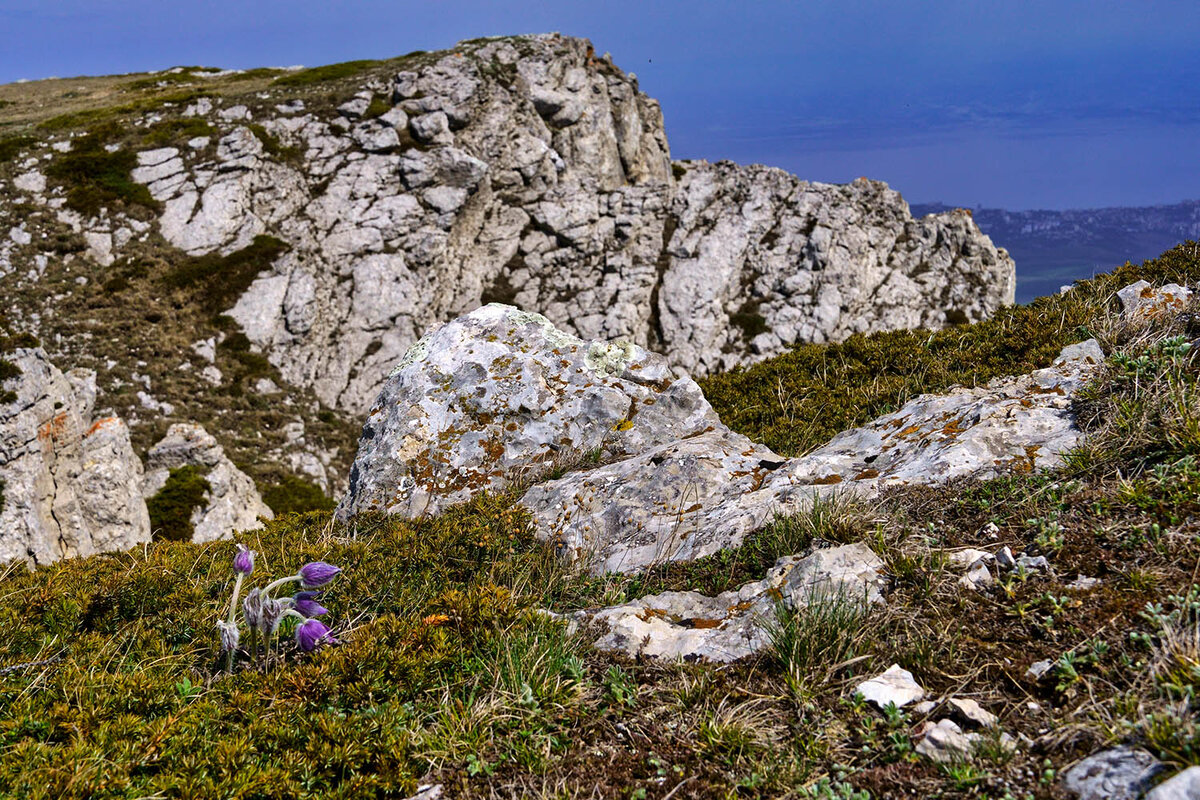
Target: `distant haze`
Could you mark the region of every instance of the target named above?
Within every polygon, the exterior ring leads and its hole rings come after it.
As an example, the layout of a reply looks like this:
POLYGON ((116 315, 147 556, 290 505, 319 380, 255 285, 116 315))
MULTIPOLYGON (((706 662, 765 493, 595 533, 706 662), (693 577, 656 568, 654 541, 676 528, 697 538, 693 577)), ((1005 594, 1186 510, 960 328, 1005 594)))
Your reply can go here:
MULTIPOLYGON (((974 220, 995 244, 1008 249, 1016 264, 1017 280, 1017 301, 1023 303, 1058 291, 1061 286, 1105 272, 1128 261, 1138 262, 1158 255, 1183 241, 1200 239, 1200 200, 1166 206, 1105 208, 1069 211, 1010 211, 982 208, 973 209, 974 220)), ((914 205, 910 207, 916 217, 953 208, 943 204, 914 205)))
POLYGON ((631 2, 558 3, 481 0, 435 2, 276 0, 166 3, 156 0, 7 0, 0 7, 0 80, 153 70, 185 63, 231 67, 325 63, 446 47, 460 39, 486 35, 555 30, 591 38, 599 52, 611 51, 618 65, 640 75, 642 89, 661 100, 675 157, 769 163, 818 181, 845 182, 862 175, 886 181, 912 202, 954 198, 991 207, 1064 209, 1172 203, 1196 195, 1200 179, 1200 116, 1200 3, 1151 0, 987 3, 939 0, 917 3, 852 0, 832 2, 631 2))

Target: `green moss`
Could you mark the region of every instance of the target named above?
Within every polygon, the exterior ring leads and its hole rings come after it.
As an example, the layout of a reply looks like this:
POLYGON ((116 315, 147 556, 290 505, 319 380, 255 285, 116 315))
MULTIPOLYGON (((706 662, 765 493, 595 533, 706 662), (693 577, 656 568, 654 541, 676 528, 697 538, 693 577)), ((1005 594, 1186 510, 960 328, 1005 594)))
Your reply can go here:
POLYGON ((72 112, 56 116, 39 123, 38 128, 47 131, 58 131, 85 128, 106 122, 112 122, 119 117, 155 111, 169 105, 181 105, 212 94, 203 90, 196 89, 187 91, 145 97, 122 105, 72 112))
POLYGON ((0 164, 13 160, 20 152, 35 144, 36 140, 32 137, 28 136, 14 136, 0 139, 0 164))
POLYGON ((268 477, 260 473, 255 475, 256 481, 263 487, 261 493, 263 500, 277 516, 286 514, 333 510, 336 504, 333 500, 324 494, 318 486, 282 470, 278 471, 268 477), (264 484, 264 479, 271 481, 264 484))
POLYGON ((109 123, 97 127, 75 142, 71 152, 57 156, 45 173, 67 188, 67 206, 85 215, 95 215, 104 206, 114 203, 140 206, 156 211, 159 205, 151 196, 146 187, 133 181, 129 174, 137 165, 136 153, 125 148, 109 153, 104 146, 121 135, 121 131, 115 124, 109 123))
POLYGON ((194 117, 166 120, 152 125, 147 131, 143 139, 143 143, 148 146, 157 147, 180 144, 197 137, 213 137, 219 132, 203 119, 194 117))
POLYGON ((285 146, 262 126, 257 124, 249 124, 248 128, 262 144, 265 152, 277 160, 287 162, 295 162, 301 159, 303 152, 302 148, 285 146))
POLYGON ((295 87, 305 86, 332 81, 356 75, 366 70, 385 63, 377 60, 356 60, 302 70, 276 78, 272 85, 295 87))
POLYGON ((389 112, 393 106, 389 101, 378 95, 374 95, 370 103, 363 116, 367 119, 375 119, 389 112))
MULTIPOLYGON (((1048 366, 1064 345, 1092 336, 1089 327, 1097 318, 1116 309, 1115 291, 1141 278, 1159 284, 1172 281, 1192 285, 1200 278, 1200 260, 1191 241, 1140 265, 1127 264, 1106 275, 1078 283, 1071 292, 1039 299, 1029 305, 1004 308, 988 321, 936 331, 900 331, 852 336, 844 342, 830 345, 800 345, 783 355, 754 366, 700 381, 705 394, 727 425, 784 455, 799 455, 833 437, 836 433, 897 409, 903 403, 921 393, 942 391, 954 385, 977 386, 997 377, 1013 375, 1048 366)), ((742 321, 753 331, 755 319, 742 321)))
POLYGON ((285 242, 267 235, 259 235, 244 249, 225 255, 214 253, 189 259, 168 272, 162 280, 170 287, 183 290, 202 290, 200 301, 206 311, 213 313, 226 309, 247 290, 257 275, 271 266, 289 248, 285 242))
POLYGON ((204 471, 200 466, 191 465, 171 470, 163 487, 152 497, 147 500, 147 507, 154 539, 184 542, 191 541, 194 531, 191 516, 194 510, 203 506, 211 486, 206 479, 204 471))

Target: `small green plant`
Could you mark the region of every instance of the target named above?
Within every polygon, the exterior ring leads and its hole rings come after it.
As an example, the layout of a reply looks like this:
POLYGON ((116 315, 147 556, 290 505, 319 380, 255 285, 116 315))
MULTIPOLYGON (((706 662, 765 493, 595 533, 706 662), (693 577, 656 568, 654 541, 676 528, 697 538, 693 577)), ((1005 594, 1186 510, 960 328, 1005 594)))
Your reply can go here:
POLYGON ((606 673, 603 681, 606 697, 612 705, 620 707, 632 707, 636 704, 637 696, 637 688, 635 680, 619 666, 613 664, 606 673))
POLYGON ((818 685, 828 678, 830 669, 857 655, 864 642, 863 626, 869 610, 865 597, 852 595, 843 590, 818 589, 798 607, 790 610, 781 604, 777 607, 775 620, 768 628, 771 645, 771 655, 783 670, 790 689, 798 697, 803 697, 812 686, 818 685))
POLYGON ((126 147, 110 152, 104 146, 121 134, 116 124, 109 123, 98 127, 75 141, 71 151, 57 156, 46 170, 47 176, 63 184, 67 191, 66 199, 68 207, 85 215, 96 215, 104 205, 116 203, 142 207, 156 211, 160 205, 151 196, 146 187, 133 181, 130 174, 137 164, 136 154, 126 147))

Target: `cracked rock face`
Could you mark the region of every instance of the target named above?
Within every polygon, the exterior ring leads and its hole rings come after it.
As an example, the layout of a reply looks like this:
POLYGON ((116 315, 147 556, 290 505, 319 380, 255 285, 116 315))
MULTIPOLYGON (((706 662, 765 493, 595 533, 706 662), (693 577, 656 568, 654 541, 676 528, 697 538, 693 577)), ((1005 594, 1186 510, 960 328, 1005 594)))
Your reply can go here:
POLYGON ((737 590, 710 597, 694 592, 667 592, 592 612, 580 612, 572 616, 573 622, 594 624, 604 631, 594 644, 596 648, 633 657, 643 656, 668 660, 704 661, 728 663, 761 651, 770 645, 769 627, 776 619, 777 608, 793 609, 835 598, 849 602, 882 603, 883 563, 865 544, 857 543, 817 551, 806 557, 790 556, 780 559, 763 580, 749 583, 737 590))
POLYGON ((629 343, 586 342, 554 327, 544 318, 494 303, 441 327, 415 345, 390 376, 366 423, 340 516, 371 510, 417 517, 469 499, 474 492, 532 481, 521 502, 533 516, 538 536, 594 572, 636 572, 666 560, 692 560, 740 545, 746 535, 764 526, 774 514, 804 511, 821 495, 845 491, 869 496, 892 485, 935 483, 961 476, 987 477, 1006 471, 1054 466, 1081 435, 1069 413, 1071 397, 1105 358, 1094 340, 1065 348, 1052 367, 980 387, 918 397, 896 412, 842 434, 806 456, 788 460, 724 427, 691 379, 668 368, 665 359, 629 343), (563 477, 543 479, 566 468, 563 477))
POLYGON ((195 509, 190 520, 194 527, 193 542, 207 542, 231 537, 236 531, 254 530, 263 527, 259 518, 273 519, 273 512, 263 501, 252 479, 236 467, 226 456, 217 441, 198 425, 184 423, 171 426, 166 435, 147 453, 147 471, 142 492, 147 499, 163 488, 172 470, 187 466, 199 466, 209 486, 204 505, 195 509))
POLYGON ((499 490, 517 480, 595 455, 618 458, 640 453, 683 436, 700 435, 721 425, 694 380, 674 375, 663 358, 629 343, 586 342, 558 329, 542 316, 492 303, 439 328, 418 342, 392 372, 366 421, 350 480, 350 489, 337 511, 342 517, 365 511, 382 511, 414 517, 438 511, 485 489, 499 490))
MULTIPOLYGON (((235 251, 267 231, 290 247, 228 311, 291 384, 311 388, 329 406, 363 414, 382 386, 384 374, 426 330, 487 302, 500 301, 540 314, 582 339, 623 339, 659 351, 695 376, 760 360, 799 342, 839 340, 855 332, 979 320, 1012 300, 1015 282, 1012 260, 983 236, 965 211, 914 219, 898 193, 865 178, 844 186, 806 182, 775 168, 694 162, 672 164, 659 105, 585 40, 549 35, 465 43, 385 82, 373 77, 330 118, 284 102, 255 112, 254 125, 303 156, 289 161, 271 153, 241 115, 199 101, 189 109, 221 130, 215 145, 142 151, 134 174, 164 206, 157 225, 167 242, 192 254, 235 251), (390 100, 392 109, 376 119, 364 118, 372 98, 390 100)), ((110 262, 121 254, 116 235, 102 230, 92 245, 95 257, 110 262)))
POLYGON ((8 358, 22 373, 3 386, 17 395, 16 400, 0 406, 0 478, 3 482, 3 507, 0 511, 0 563, 20 559, 37 564, 131 547, 150 540, 149 519, 141 494, 143 468, 132 448, 127 427, 118 418, 91 419, 96 390, 94 373, 79 369, 64 374, 48 361, 41 348, 20 349, 8 358))

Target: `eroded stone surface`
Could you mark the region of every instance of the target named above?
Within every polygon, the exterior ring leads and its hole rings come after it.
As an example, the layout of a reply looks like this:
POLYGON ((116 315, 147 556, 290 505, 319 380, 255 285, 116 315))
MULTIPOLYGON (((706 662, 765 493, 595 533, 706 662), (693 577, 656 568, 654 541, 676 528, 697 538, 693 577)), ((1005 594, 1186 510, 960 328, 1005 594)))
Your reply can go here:
POLYGON ((171 425, 166 435, 147 453, 147 470, 143 491, 145 498, 153 497, 166 483, 172 470, 187 466, 199 466, 209 486, 205 504, 192 512, 191 521, 194 527, 193 541, 204 542, 231 537, 235 532, 262 528, 260 517, 273 518, 273 512, 262 500, 252 479, 240 470, 226 457, 222 448, 201 426, 188 423, 171 425))
POLYGON ((1067 770, 1063 777, 1062 787, 1069 796, 1081 800, 1137 800, 1152 784, 1155 776, 1163 769, 1163 765, 1149 752, 1125 746, 1121 746, 1093 754, 1067 770))
POLYGON ((593 453, 620 458, 643 452, 672 441, 723 427, 693 380, 675 375, 663 358, 629 343, 586 342, 555 328, 543 317, 492 303, 439 328, 418 342, 394 369, 367 419, 352 472, 350 490, 338 508, 342 516, 373 509, 416 517, 462 501, 481 489, 496 489, 553 467, 556 461, 584 458, 593 453))
POLYGON ((641 598, 630 603, 575 615, 577 621, 593 623, 606 631, 594 642, 597 649, 629 655, 674 660, 731 662, 760 651, 770 644, 768 629, 775 621, 777 608, 796 608, 815 602, 840 601, 865 604, 882 602, 883 562, 864 544, 851 544, 817 551, 805 557, 791 556, 780 559, 763 580, 749 583, 737 590, 710 597, 694 592, 669 592, 641 598))
POLYGON ((91 419, 96 393, 94 373, 80 369, 64 374, 51 363, 40 348, 20 349, 6 358, 20 370, 20 375, 4 383, 3 390, 16 393, 15 401, 0 406, 0 478, 3 482, 3 506, 0 510, 0 563, 20 559, 39 565, 64 558, 127 548, 150 540, 149 520, 141 494, 143 468, 132 448, 127 427, 119 418, 91 419))
MULTIPOLYGON (((862 179, 841 187, 804 181, 781 170, 722 162, 671 162, 659 104, 640 90, 636 79, 595 54, 587 40, 543 34, 463 44, 396 75, 391 82, 368 78, 332 119, 283 102, 253 111, 254 124, 303 156, 290 161, 268 151, 249 125, 250 110, 201 99, 187 109, 219 129, 215 150, 163 148, 142 152, 134 174, 164 206, 157 227, 169 243, 192 254, 235 251, 266 231, 291 245, 229 311, 292 384, 311 388, 330 406, 363 413, 381 388, 385 371, 426 329, 494 299, 544 314, 558 326, 587 339, 623 339, 658 350, 695 375, 767 358, 795 342, 839 340, 855 332, 978 320, 1014 298, 1014 266, 963 211, 914 219, 902 198, 883 184, 862 179), (372 99, 392 101, 393 109, 376 119, 363 118, 372 99)), ((111 238, 92 247, 96 258, 109 263, 121 254, 111 238)), ((104 236, 107 232, 82 219, 79 230, 104 236)))

